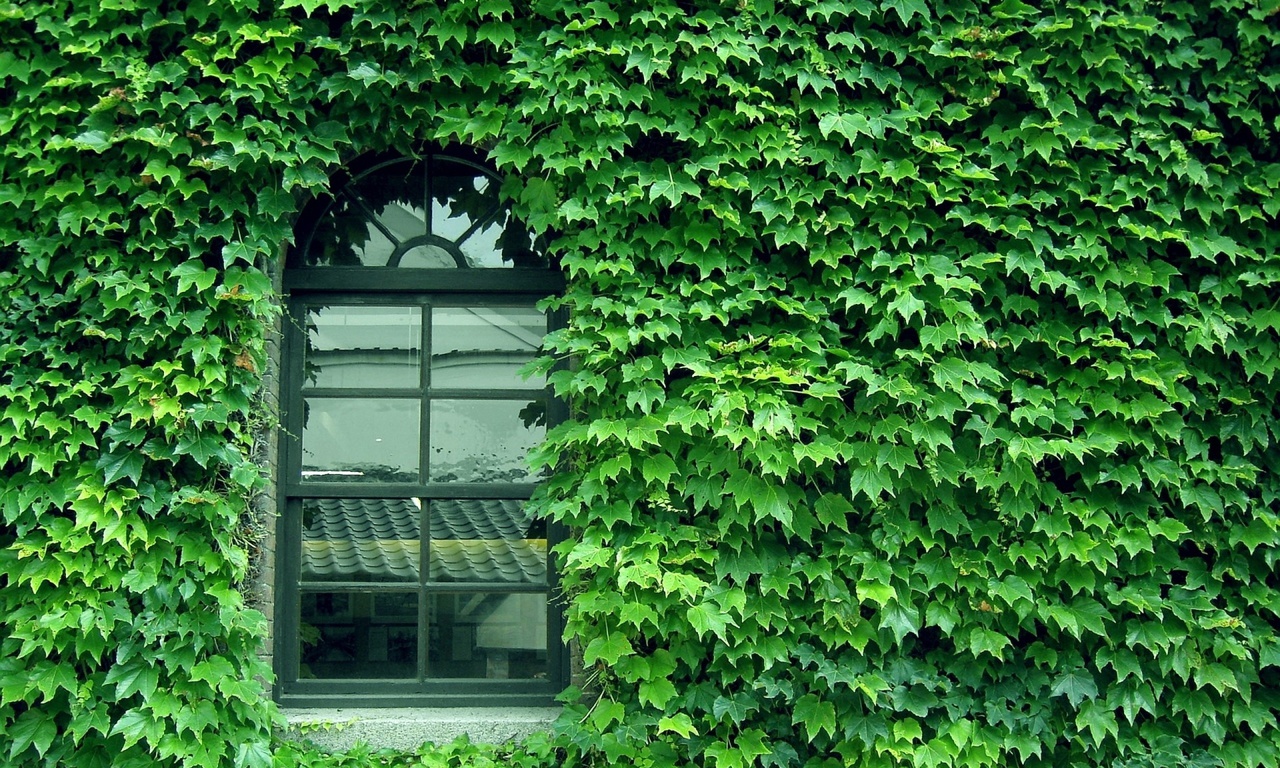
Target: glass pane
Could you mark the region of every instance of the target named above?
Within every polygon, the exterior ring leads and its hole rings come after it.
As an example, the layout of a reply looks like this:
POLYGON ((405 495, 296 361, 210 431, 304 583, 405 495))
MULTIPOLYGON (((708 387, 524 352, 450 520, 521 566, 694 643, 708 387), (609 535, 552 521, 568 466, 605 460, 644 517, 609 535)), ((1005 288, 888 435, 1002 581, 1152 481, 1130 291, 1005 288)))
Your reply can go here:
POLYGON ((488 220, 500 210, 499 184, 484 172, 469 165, 453 161, 444 157, 436 157, 431 166, 432 226, 431 233, 450 241, 457 242, 478 223, 488 220))
POLYGON ((524 502, 517 500, 473 500, 437 500, 428 502, 431 537, 429 544, 429 580, 443 582, 546 583, 547 563, 546 521, 530 519, 524 510, 524 502))
POLYGON ((369 222, 365 210, 353 198, 343 195, 335 200, 332 206, 318 222, 306 258, 307 265, 326 266, 381 266, 386 264, 396 245, 375 226, 369 222))
POLYGON ((420 404, 418 400, 385 398, 326 398, 312 397, 305 400, 305 424, 302 437, 303 459, 302 479, 325 482, 417 482, 419 475, 419 424, 420 404))
POLYGON ((548 673, 547 640, 547 599, 545 594, 458 593, 428 596, 428 677, 438 678, 545 679, 548 673))
POLYGON ((316 387, 377 388, 415 388, 420 386, 420 373, 422 310, 416 307, 374 306, 309 307, 307 314, 308 337, 304 366, 307 385, 316 387))
POLYGON ((416 499, 308 499, 303 501, 302 560, 301 580, 308 581, 418 582, 420 550, 420 502, 416 499))
POLYGON ((417 593, 320 592, 301 594, 300 599, 300 679, 416 678, 418 645, 417 593))
POLYGON ((436 308, 432 310, 432 333, 431 382, 433 388, 482 389, 540 387, 545 386, 545 376, 525 380, 516 371, 538 354, 546 330, 546 317, 541 311, 530 308, 475 308, 436 308))
POLYGON ((459 266, 454 256, 448 250, 438 245, 430 244, 420 245, 413 245, 404 252, 399 261, 398 266, 406 268, 455 268, 459 266))
POLYGON ((532 482, 535 478, 529 471, 525 458, 529 450, 538 444, 545 435, 545 402, 541 400, 528 401, 435 399, 430 404, 430 480, 434 482, 532 482))
POLYGON ((509 220, 508 212, 503 210, 495 217, 484 222, 459 244, 462 251, 471 267, 496 268, 517 266, 510 256, 504 252, 503 246, 504 242, 503 235, 509 220))

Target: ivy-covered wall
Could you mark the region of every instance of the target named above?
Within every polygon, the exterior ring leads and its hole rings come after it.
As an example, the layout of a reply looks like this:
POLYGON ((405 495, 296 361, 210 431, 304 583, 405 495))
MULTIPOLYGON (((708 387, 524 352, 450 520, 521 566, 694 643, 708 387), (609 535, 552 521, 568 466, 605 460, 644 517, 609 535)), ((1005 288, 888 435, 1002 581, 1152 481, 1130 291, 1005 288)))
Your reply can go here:
POLYGON ((556 732, 510 754, 461 747, 379 760, 411 765, 839 766, 1280 766, 1280 447, 1280 97, 1280 5, 1274 0, 1003 2, 900 0, 410 1, 40 2, 0 3, 0 644, 0 761, 13 766, 368 764, 364 754, 327 757, 272 741, 279 715, 259 686, 264 619, 241 596, 263 526, 250 503, 266 482, 258 439, 271 428, 255 405, 277 301, 266 275, 291 233, 291 216, 338 166, 364 151, 459 143, 487 149, 529 223, 549 234, 569 279, 570 324, 552 344, 575 365, 554 378, 577 412, 539 455, 558 469, 538 503, 576 531, 562 550, 570 620, 601 695, 571 706, 556 732))

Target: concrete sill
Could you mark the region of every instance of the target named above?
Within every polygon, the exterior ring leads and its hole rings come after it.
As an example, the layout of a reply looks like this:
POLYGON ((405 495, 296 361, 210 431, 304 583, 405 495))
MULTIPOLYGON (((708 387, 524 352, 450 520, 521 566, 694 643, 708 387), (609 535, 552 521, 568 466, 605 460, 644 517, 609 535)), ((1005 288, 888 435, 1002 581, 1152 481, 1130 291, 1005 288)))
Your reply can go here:
POLYGON ((361 741, 379 749, 413 750, 428 741, 438 744, 447 743, 466 733, 473 743, 498 744, 523 739, 536 732, 547 730, 562 710, 558 707, 415 708, 353 708, 285 709, 289 737, 304 739, 327 751, 345 751, 361 741))

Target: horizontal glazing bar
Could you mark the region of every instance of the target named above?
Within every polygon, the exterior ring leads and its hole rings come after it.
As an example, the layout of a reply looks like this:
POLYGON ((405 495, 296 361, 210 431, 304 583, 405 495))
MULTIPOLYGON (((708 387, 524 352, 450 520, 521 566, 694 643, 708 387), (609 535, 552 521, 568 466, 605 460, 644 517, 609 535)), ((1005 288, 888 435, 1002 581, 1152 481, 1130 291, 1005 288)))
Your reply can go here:
POLYGON ((450 292, 460 293, 495 292, 548 295, 562 292, 565 284, 563 273, 540 270, 399 269, 356 267, 293 268, 287 271, 284 280, 285 291, 296 289, 349 291, 369 290, 410 293, 429 292, 435 293, 450 292))
POLYGON ((320 388, 303 387, 308 398, 350 398, 371 397, 384 398, 417 399, 421 397, 421 389, 391 388, 384 389, 365 387, 339 388, 330 387, 320 388))
MULTIPOLYGON (((493 594, 524 593, 545 593, 549 591, 546 584, 496 583, 473 583, 429 582, 423 590, 430 593, 447 593, 460 592, 493 594)), ((309 582, 299 582, 299 590, 303 592, 403 592, 418 589, 418 583, 374 582, 309 582)))
POLYGON ((438 398, 478 400, 521 399, 530 398, 545 399, 546 393, 546 386, 533 387, 535 388, 521 389, 461 389, 429 388, 428 393, 431 397, 438 398))
POLYGON ((419 484, 399 483, 365 483, 357 484, 314 481, 286 483, 285 488, 286 495, 295 498, 404 498, 415 497, 423 499, 456 498, 499 499, 505 498, 528 499, 537 485, 530 483, 436 483, 419 484))

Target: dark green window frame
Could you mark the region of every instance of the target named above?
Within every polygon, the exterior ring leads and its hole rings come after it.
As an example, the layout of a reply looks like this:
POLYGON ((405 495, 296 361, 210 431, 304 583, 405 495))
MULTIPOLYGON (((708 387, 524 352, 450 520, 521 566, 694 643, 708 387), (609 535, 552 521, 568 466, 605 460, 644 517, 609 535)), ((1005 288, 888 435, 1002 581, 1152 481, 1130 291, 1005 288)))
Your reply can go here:
MULTIPOLYGON (((564 535, 557 525, 520 520, 520 503, 532 494, 537 478, 433 475, 432 413, 443 402, 459 407, 512 406, 526 401, 547 428, 566 418, 565 407, 547 388, 520 384, 464 389, 433 386, 433 318, 458 313, 528 316, 541 300, 564 290, 563 273, 543 261, 533 242, 503 210, 482 210, 488 199, 456 205, 449 192, 433 191, 433 174, 439 169, 462 195, 492 194, 500 180, 476 155, 425 153, 411 160, 391 155, 371 156, 334 181, 332 197, 315 200, 301 216, 284 275, 286 311, 282 361, 280 515, 277 527, 275 634, 276 700, 287 706, 476 706, 547 705, 568 684, 568 663, 551 546, 564 535), (369 478, 338 477, 343 472, 303 471, 308 405, 328 398, 361 404, 393 404, 417 420, 418 466, 369 478), (309 319, 319 311, 409 313, 415 318, 417 381, 339 383, 318 381, 308 366, 309 319), (536 658, 536 662, 507 661, 505 652, 491 650, 484 664, 468 656, 486 630, 485 621, 504 612, 526 617, 539 596, 545 601, 545 658, 525 649, 509 655, 536 658), (304 642, 327 631, 302 619, 306 609, 313 623, 323 610, 351 618, 336 630, 356 650, 352 666, 376 673, 360 677, 308 673, 342 665, 304 664, 304 642), (390 208, 360 192, 365 179, 421 172, 427 179, 387 193, 399 209, 410 209, 425 221, 426 231, 403 238, 376 220, 390 208), (349 242, 332 248, 335 215, 345 215, 348 231, 361 216, 384 250, 373 265, 328 257, 333 251, 353 252, 349 242), (377 552, 386 572, 349 575, 338 556, 329 571, 317 570, 317 552, 348 552, 377 552), (399 532, 352 536, 350 541, 314 541, 317 520, 327 515, 351 529, 395 523, 399 532), (502 230, 479 266, 469 263, 477 249, 465 254, 466 240, 489 221, 502 230), (441 523, 488 529, 487 538, 465 541, 439 538, 441 523), (467 564, 468 553, 495 549, 508 570, 502 574, 467 564), (440 266, 404 266, 426 248, 439 255, 440 266), (432 210, 438 218, 459 210, 444 237, 433 231, 432 210), (453 639, 443 638, 438 616, 449 618, 453 639), (505 530, 494 534, 492 515, 505 530), (422 195, 425 201, 415 208, 412 195, 422 195), (468 661, 442 658, 447 651, 468 661)), ((545 313, 547 331, 563 324, 560 312, 545 313)), ((488 629, 489 637, 502 637, 500 629, 488 629)))

